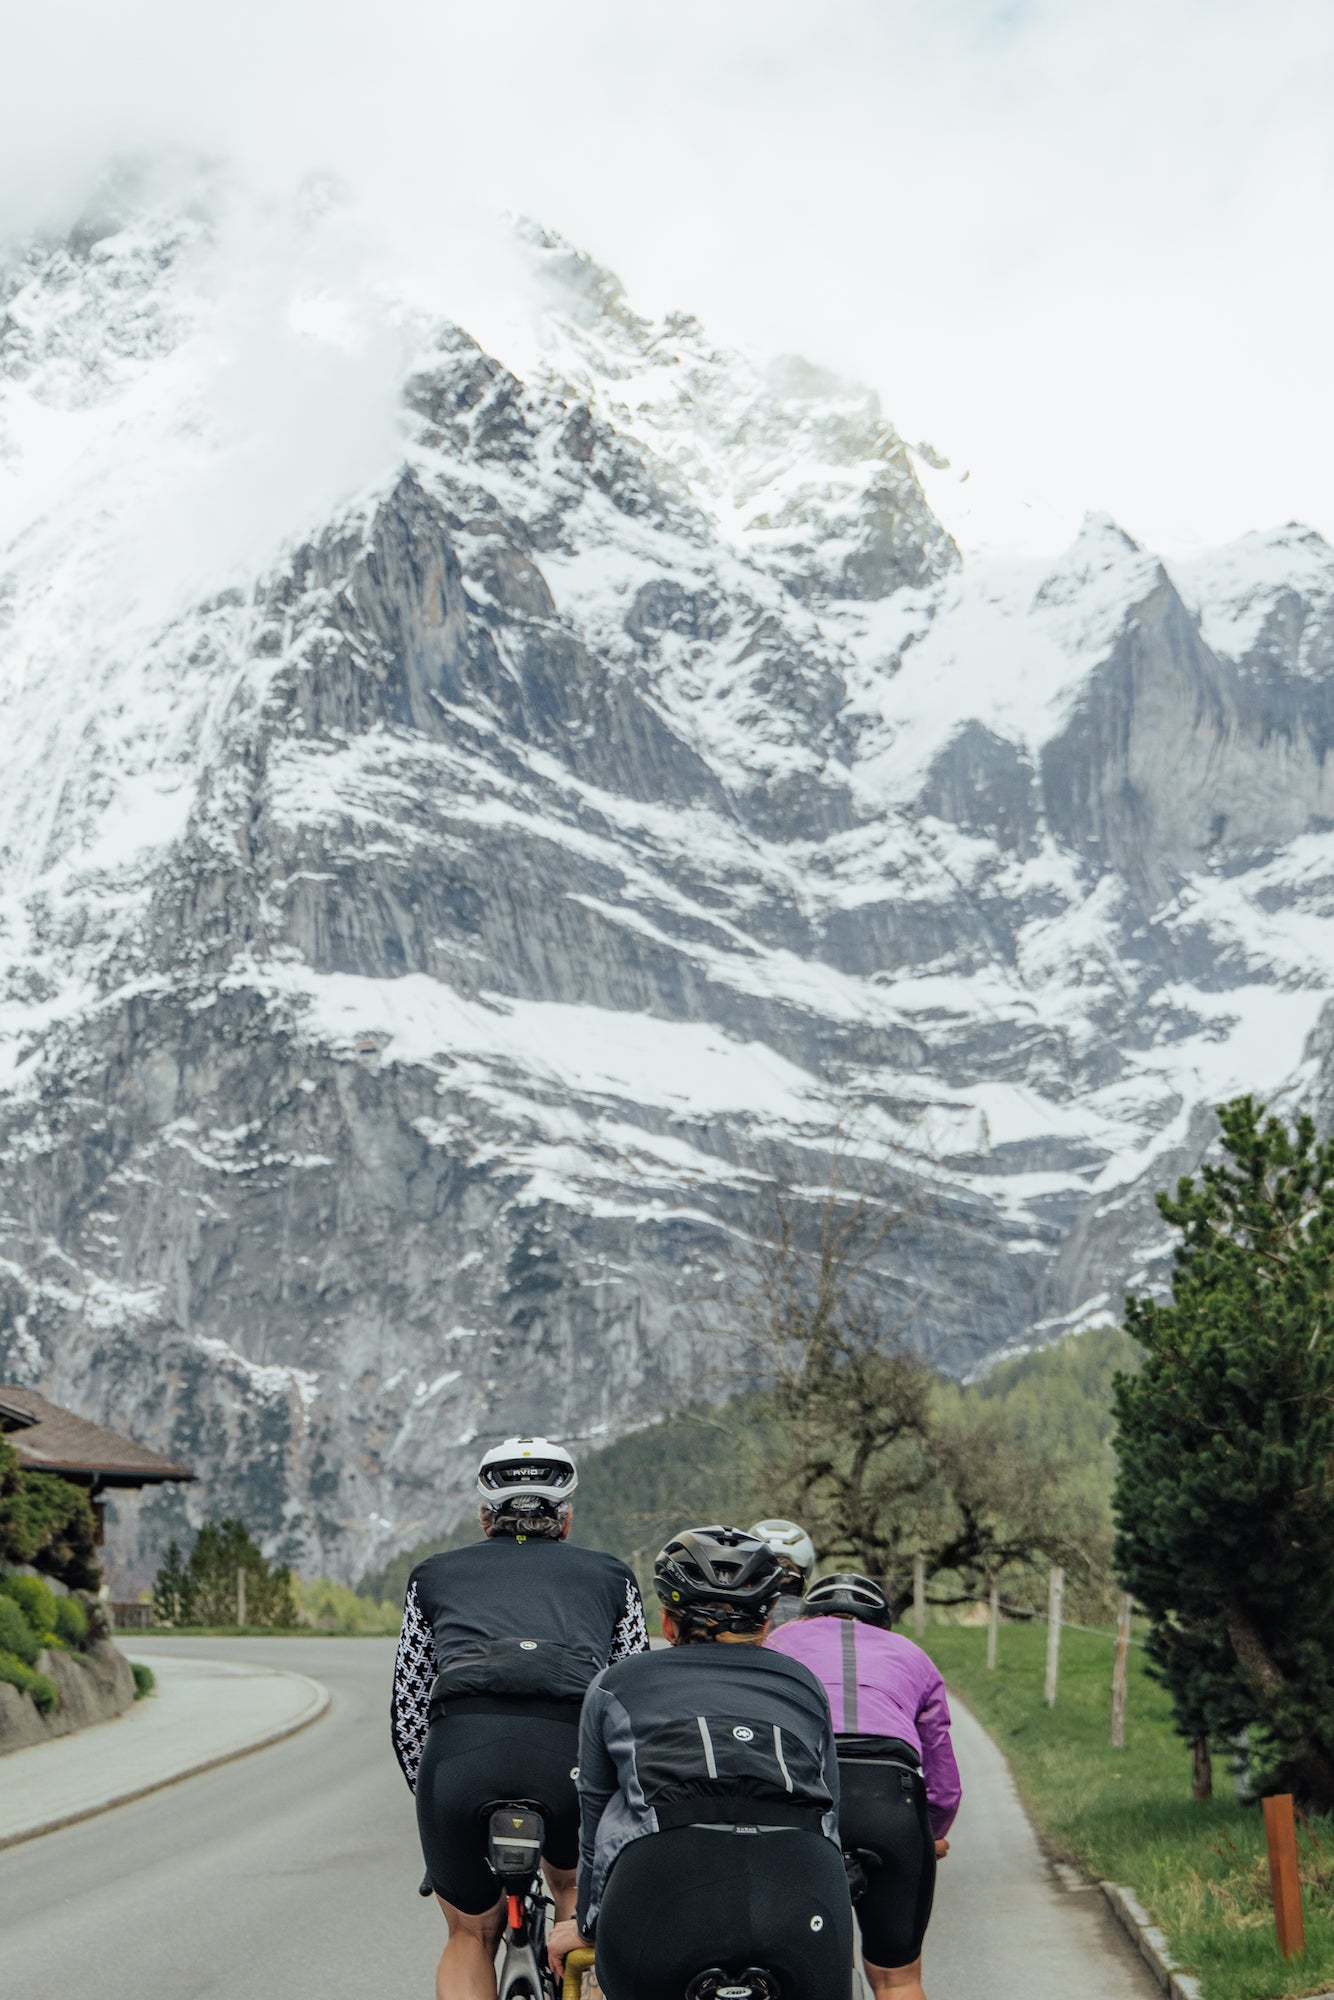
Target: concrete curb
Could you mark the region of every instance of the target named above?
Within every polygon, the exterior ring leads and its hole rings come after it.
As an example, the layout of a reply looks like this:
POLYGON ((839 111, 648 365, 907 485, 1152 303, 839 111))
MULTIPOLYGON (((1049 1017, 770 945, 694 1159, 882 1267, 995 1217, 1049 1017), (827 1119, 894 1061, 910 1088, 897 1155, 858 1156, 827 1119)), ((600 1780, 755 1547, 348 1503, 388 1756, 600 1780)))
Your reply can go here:
MULTIPOLYGON (((1097 1883, 1111 1910, 1136 1945, 1160 1985, 1172 2000, 1202 2000, 1202 1987, 1199 1979, 1179 1969, 1163 1931, 1153 1923, 1131 1890, 1104 1880, 1097 1883)), ((1334 2000, 1334 1994, 1327 1991, 1309 1996, 1307 2000, 1334 2000)))
POLYGON ((0 1835, 0 1850, 79 1823, 265 1749, 309 1727, 323 1716, 332 1701, 328 1688, 310 1677, 281 1669, 285 1678, 304 1684, 311 1694, 307 1707, 296 1716, 267 1730, 250 1740, 225 1751, 189 1763, 142 1786, 131 1787, 99 1799, 94 1802, 7 1835, 0 1835))
POLYGON ((1173 1957, 1165 1933, 1152 1921, 1131 1890, 1103 1879, 1096 1884, 1117 1919, 1137 1946, 1142 1957, 1170 2000, 1202 2000, 1202 1986, 1198 1978, 1181 1970, 1173 1957))

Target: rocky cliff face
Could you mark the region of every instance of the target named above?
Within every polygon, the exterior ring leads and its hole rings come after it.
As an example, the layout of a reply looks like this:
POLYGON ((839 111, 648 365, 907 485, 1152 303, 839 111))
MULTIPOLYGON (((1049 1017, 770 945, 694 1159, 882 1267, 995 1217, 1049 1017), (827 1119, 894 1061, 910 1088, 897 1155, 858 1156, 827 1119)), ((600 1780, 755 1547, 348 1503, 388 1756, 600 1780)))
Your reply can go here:
POLYGON ((1162 1256, 1152 1192, 1199 1159, 1216 1099, 1235 1089, 1328 1093, 1334 852, 1334 551, 1295 527, 1170 570, 1097 517, 1056 564, 965 563, 926 502, 930 469, 866 394, 792 361, 767 371, 713 347, 695 320, 644 321, 608 274, 541 231, 526 236, 542 339, 520 377, 452 324, 414 325, 399 438, 364 493, 218 591, 125 599, 112 493, 171 491, 173 454, 200 446, 190 373, 215 319, 208 209, 136 211, 14 258, 0 282, 0 469, 9 513, 0 571, 0 1369, 197 1464, 192 1507, 241 1509, 273 1550, 350 1576, 463 1505, 477 1438, 528 1426, 603 1435, 660 1409, 706 1378, 730 1268, 770 1180, 818 1186, 840 1129, 915 1201, 883 1281, 925 1352, 955 1372, 1109 1310, 1162 1256))

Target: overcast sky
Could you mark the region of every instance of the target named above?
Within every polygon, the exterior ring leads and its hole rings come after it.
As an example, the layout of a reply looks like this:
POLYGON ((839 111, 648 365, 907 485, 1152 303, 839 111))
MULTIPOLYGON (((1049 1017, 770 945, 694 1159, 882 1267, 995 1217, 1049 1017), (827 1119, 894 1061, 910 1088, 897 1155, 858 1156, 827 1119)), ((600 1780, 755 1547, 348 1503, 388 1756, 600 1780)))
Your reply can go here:
POLYGON ((724 337, 766 350, 796 349, 873 382, 903 433, 931 441, 972 478, 954 493, 955 522, 967 540, 1060 546, 1087 507, 1108 509, 1136 536, 1169 553, 1301 517, 1334 539, 1334 401, 1329 350, 1334 288, 1334 6, 1297 0, 768 0, 683 0, 652 7, 594 0, 207 0, 0 0, 0 229, 64 220, 114 151, 177 144, 231 155, 258 187, 285 192, 312 166, 337 170, 358 194, 367 228, 436 295, 462 309, 504 280, 489 256, 486 218, 512 207, 546 220, 613 266, 648 309, 688 306, 724 337))

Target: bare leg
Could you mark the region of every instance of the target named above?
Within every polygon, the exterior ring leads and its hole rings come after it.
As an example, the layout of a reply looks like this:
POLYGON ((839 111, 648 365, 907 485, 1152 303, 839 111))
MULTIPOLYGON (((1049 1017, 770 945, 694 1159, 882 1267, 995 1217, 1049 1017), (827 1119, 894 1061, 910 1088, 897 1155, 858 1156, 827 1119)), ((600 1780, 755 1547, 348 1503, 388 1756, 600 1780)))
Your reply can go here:
POLYGON ((895 2000, 925 2000, 922 1982, 922 1960, 920 1956, 915 1962, 899 1968, 879 1967, 864 1957, 863 1962, 867 1980, 875 1996, 895 1995, 895 2000))
POLYGON ((577 1880, 577 1869, 559 1869, 543 1859, 542 1866, 544 1876, 555 1905, 555 1916, 557 1921, 572 1917, 575 1911, 577 1880))
POLYGON ((436 1977, 436 2000, 496 2000, 497 1987, 494 1961, 502 1926, 503 1898, 490 1911, 475 1915, 462 1912, 437 1896, 449 1928, 449 1939, 440 1960, 436 1977))

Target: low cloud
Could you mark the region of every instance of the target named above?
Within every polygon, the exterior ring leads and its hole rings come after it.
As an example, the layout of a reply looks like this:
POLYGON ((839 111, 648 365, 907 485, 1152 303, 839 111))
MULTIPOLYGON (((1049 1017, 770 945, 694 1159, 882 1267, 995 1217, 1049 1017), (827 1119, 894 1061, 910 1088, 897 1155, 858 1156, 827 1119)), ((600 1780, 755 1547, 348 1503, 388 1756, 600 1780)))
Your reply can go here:
POLYGON ((801 351, 875 381, 901 429, 931 438, 976 476, 954 496, 965 531, 978 539, 1059 540, 1084 506, 1105 506, 1150 542, 1179 547, 1300 514, 1334 537, 1334 406, 1326 391, 1334 18, 1327 7, 1282 0, 1260 13, 1249 0, 1036 0, 1036 4, 885 5, 883 0, 626 8, 621 0, 475 5, 240 0, 203 10, 155 0, 48 2, 8 25, 0 131, 0 232, 67 222, 112 154, 179 149, 227 158, 256 198, 285 202, 312 168, 333 171, 352 191, 361 234, 349 233, 344 292, 383 276, 478 328, 503 320, 508 275, 492 218, 509 208, 540 216, 617 269, 652 308, 686 304, 728 338, 801 351))

